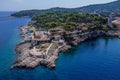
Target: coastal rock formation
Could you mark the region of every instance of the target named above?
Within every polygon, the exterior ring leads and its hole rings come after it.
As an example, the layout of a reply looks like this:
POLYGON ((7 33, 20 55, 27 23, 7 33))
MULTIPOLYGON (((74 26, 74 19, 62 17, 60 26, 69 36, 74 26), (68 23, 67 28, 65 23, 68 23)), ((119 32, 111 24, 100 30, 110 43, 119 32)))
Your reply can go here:
POLYGON ((21 27, 20 28, 21 33, 20 35, 24 38, 23 42, 19 43, 16 47, 16 53, 19 53, 19 55, 15 62, 15 64, 11 67, 14 68, 34 68, 39 65, 51 68, 55 68, 56 67, 55 62, 58 58, 58 56, 60 52, 64 52, 71 48, 73 47, 71 46, 76 46, 80 43, 84 41, 99 37, 106 37, 104 36, 111 37, 120 37, 120 30, 116 27, 109 27, 109 25, 107 23, 107 19, 104 17, 97 15, 87 14, 73 13, 69 13, 51 12, 49 13, 50 12, 38 15, 36 15, 32 20, 35 22, 33 23, 30 22, 28 25, 21 27), (51 21, 51 16, 53 16, 52 19, 51 21))
POLYGON ((81 35, 80 36, 77 31, 77 35, 75 32, 73 37, 73 34, 74 33, 69 33, 72 34, 72 36, 66 37, 68 36, 68 34, 64 35, 64 37, 66 42, 67 43, 59 47, 58 45, 56 50, 55 48, 52 52, 51 50, 52 54, 48 54, 46 55, 43 53, 42 53, 38 55, 39 54, 30 53, 31 43, 31 41, 26 41, 22 42, 17 45, 15 50, 16 50, 17 53, 19 53, 19 57, 16 59, 15 64, 11 67, 14 68, 34 68, 39 65, 45 66, 51 68, 55 68, 55 62, 57 58, 58 60, 58 56, 59 52, 64 52, 69 49, 70 49, 72 45, 76 45, 74 46, 79 45, 77 44, 86 40, 96 38, 102 36, 107 36, 118 37, 120 36, 120 32, 119 31, 117 32, 111 31, 107 32, 99 30, 98 31, 88 32, 90 33, 85 33, 81 35), (70 38, 72 37, 73 40, 71 42, 70 38))
POLYGON ((30 41, 24 41, 20 43, 17 45, 16 46, 16 50, 15 48, 16 53, 19 53, 19 55, 14 64, 12 67, 13 68, 34 68, 39 65, 45 66, 51 68, 55 68, 55 62, 57 58, 58 60, 58 53, 61 51, 65 51, 69 48, 70 48, 69 46, 64 43, 64 45, 59 46, 61 45, 55 47, 55 48, 52 49, 54 50, 49 49, 50 48, 55 45, 53 44, 55 43, 51 43, 49 47, 48 46, 48 50, 45 50, 45 52, 37 52, 33 49, 31 47, 31 43, 33 43, 29 40, 30 41))

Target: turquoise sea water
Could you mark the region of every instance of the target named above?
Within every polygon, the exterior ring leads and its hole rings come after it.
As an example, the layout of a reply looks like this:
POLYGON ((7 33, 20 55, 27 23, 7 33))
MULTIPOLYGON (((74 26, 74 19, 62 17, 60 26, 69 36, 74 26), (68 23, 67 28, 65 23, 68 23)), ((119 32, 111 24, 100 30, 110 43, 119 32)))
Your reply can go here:
POLYGON ((13 69, 11 70, 10 68, 17 56, 17 54, 15 54, 14 49, 16 44, 22 40, 18 37, 19 33, 18 27, 25 24, 31 20, 27 18, 16 18, 6 17, 8 16, 12 13, 10 12, 0 12, 0 80, 120 80, 120 39, 114 38, 100 38, 93 40, 87 41, 82 43, 78 46, 67 52, 63 54, 62 52, 59 56, 59 58, 56 62, 56 66, 57 66, 55 70, 47 69, 49 68, 40 67, 40 66, 34 69, 13 69))

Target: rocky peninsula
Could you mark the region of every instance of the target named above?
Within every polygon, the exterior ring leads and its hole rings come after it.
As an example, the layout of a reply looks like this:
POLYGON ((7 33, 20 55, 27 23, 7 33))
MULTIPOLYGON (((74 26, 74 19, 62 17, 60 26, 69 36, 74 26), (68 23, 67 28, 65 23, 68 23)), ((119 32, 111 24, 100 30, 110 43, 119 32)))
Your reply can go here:
POLYGON ((52 12, 48 12, 46 13, 37 15, 33 18, 31 22, 30 22, 26 25, 20 28, 21 33, 20 34, 24 39, 22 42, 16 45, 16 49, 15 50, 19 55, 14 64, 12 67, 13 68, 34 68, 40 65, 43 66, 50 68, 54 68, 56 67, 55 62, 58 58, 58 56, 60 52, 64 52, 71 48, 73 47, 71 46, 76 46, 80 43, 87 40, 99 37, 119 37, 120 39, 120 31, 119 27, 113 26, 109 26, 107 18, 102 17, 102 16, 90 14, 71 13, 52 12))

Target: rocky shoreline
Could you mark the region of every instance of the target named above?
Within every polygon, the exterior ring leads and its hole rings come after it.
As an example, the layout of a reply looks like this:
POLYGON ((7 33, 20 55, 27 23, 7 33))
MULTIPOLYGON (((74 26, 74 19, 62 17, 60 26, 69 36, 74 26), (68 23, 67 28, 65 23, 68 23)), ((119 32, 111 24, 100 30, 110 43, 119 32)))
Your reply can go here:
MULTIPOLYGON (((120 39, 120 32, 119 30, 115 31, 109 31, 107 32, 101 30, 95 31, 94 31, 82 34, 82 35, 78 33, 80 32, 74 33, 73 32, 69 33, 73 36, 70 37, 74 40, 70 40, 70 38, 67 38, 68 34, 65 34, 64 37, 65 41, 64 44, 60 45, 62 46, 57 46, 57 48, 53 48, 55 49, 51 51, 52 53, 46 55, 45 56, 43 52, 41 55, 36 55, 31 53, 30 50, 31 45, 31 41, 24 41, 18 44, 15 49, 16 53, 19 53, 19 55, 14 64, 12 67, 13 68, 35 68, 35 67, 40 65, 43 66, 50 68, 54 68, 56 67, 55 62, 58 58, 59 52, 64 52, 71 48, 73 45, 77 45, 76 46, 80 43, 86 40, 88 40, 94 38, 105 36, 110 37, 119 37, 120 39)), ((26 35, 26 34, 22 32, 21 31, 23 37, 24 36, 26 35)))

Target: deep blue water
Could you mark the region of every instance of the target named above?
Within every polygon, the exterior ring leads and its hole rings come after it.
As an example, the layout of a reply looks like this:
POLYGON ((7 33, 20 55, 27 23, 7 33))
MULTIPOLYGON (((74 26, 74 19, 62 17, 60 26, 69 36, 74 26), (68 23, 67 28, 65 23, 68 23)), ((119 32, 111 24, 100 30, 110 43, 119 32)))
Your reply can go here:
POLYGON ((3 12, 5 13, 0 13, 0 80, 120 80, 120 39, 114 38, 98 38, 98 39, 85 42, 81 43, 78 47, 72 48, 74 49, 63 54, 62 52, 59 56, 59 58, 56 62, 56 70, 52 70, 42 67, 38 67, 32 70, 19 69, 15 69, 11 70, 10 68, 17 56, 14 51, 15 45, 16 44, 22 40, 18 37, 19 32, 18 27, 27 23, 27 22, 31 20, 27 18, 14 18, 6 17, 11 13, 7 13, 3 12))

